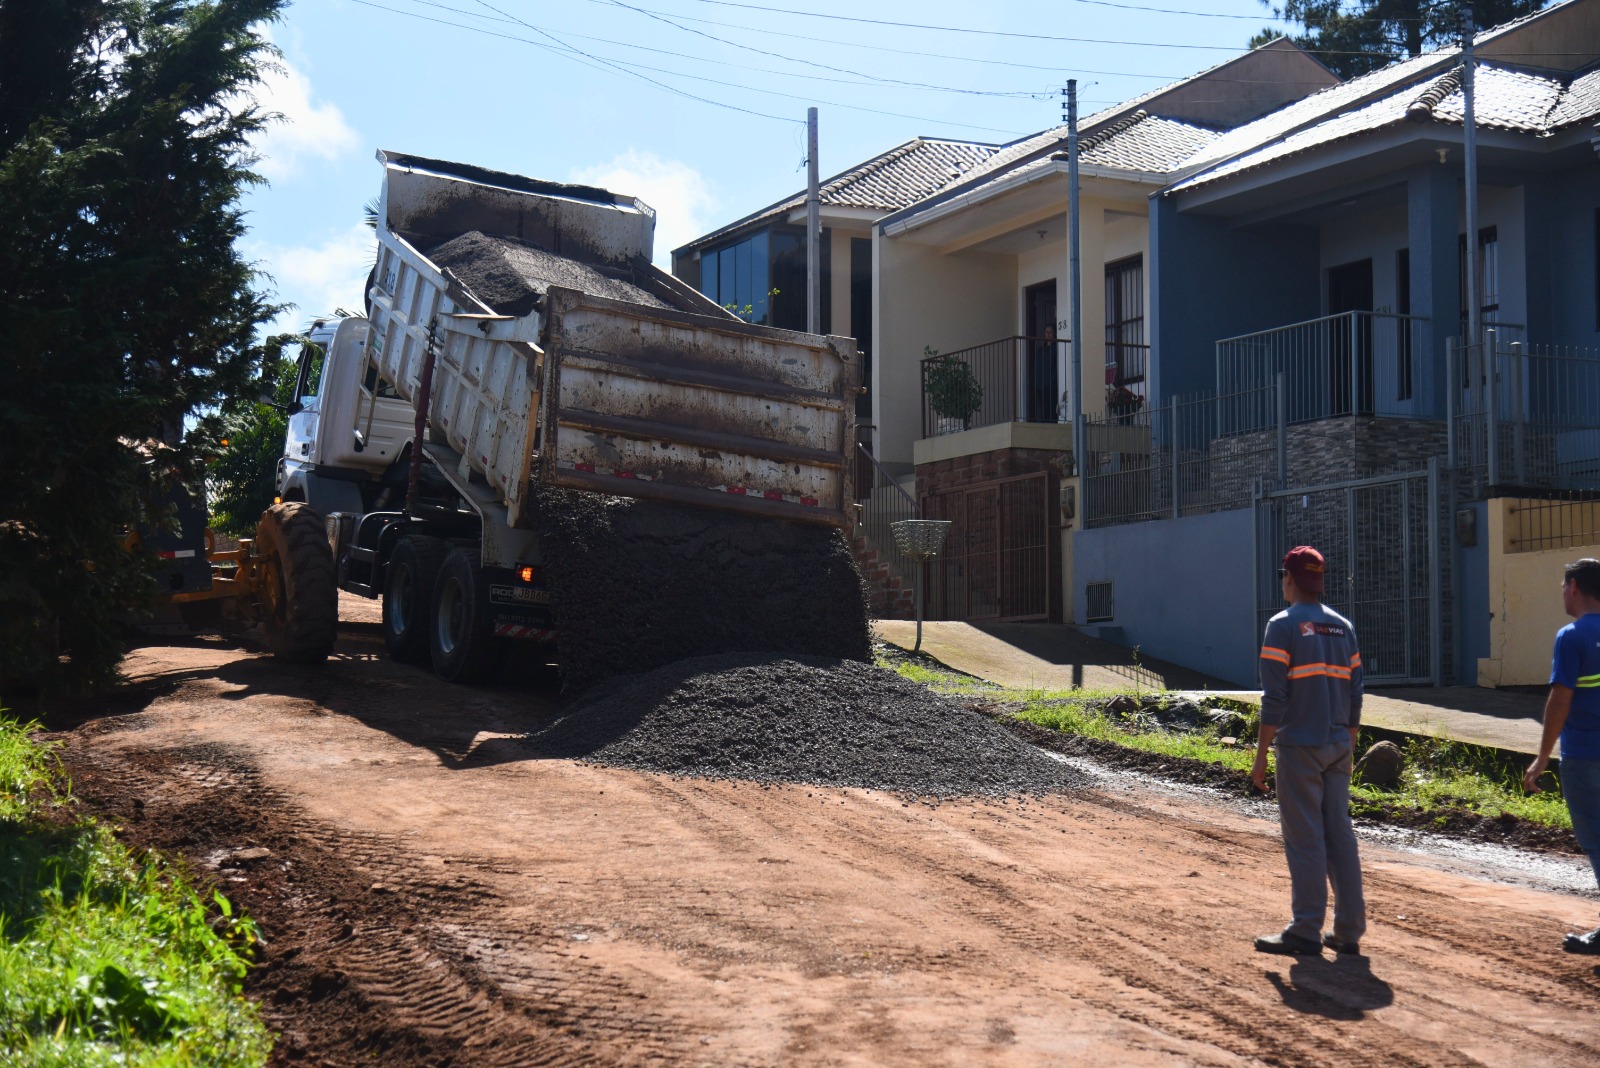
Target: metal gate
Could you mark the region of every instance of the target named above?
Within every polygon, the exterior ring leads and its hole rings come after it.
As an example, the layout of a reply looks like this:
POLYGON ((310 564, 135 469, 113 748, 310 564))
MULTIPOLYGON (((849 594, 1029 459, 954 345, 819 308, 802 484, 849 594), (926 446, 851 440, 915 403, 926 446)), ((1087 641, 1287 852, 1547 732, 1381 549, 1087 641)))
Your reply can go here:
POLYGON ((923 497, 922 518, 950 520, 953 525, 942 552, 927 566, 926 613, 929 619, 980 621, 1042 621, 1050 619, 1053 570, 1050 535, 1056 530, 1049 472, 1038 472, 953 489, 923 497))
POLYGON ((1441 684, 1443 655, 1441 590, 1439 473, 1436 465, 1426 472, 1385 476, 1297 490, 1273 492, 1257 498, 1256 579, 1257 634, 1284 606, 1276 570, 1288 548, 1302 544, 1316 547, 1326 558, 1325 603, 1352 621, 1359 639, 1366 681, 1372 685, 1441 684))

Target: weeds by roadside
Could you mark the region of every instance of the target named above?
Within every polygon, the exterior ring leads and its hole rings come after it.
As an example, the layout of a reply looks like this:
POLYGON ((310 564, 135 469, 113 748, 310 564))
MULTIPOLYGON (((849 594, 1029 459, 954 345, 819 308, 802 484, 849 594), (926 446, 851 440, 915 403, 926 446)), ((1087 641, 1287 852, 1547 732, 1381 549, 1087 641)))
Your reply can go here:
POLYGON ((264 1064, 272 1043, 255 1010, 239 993, 256 931, 219 893, 207 898, 156 857, 134 858, 101 824, 64 818, 70 799, 49 747, 35 738, 36 728, 0 716, 0 1062, 20 1068, 78 1068, 101 1065, 165 1068, 190 1065, 251 1066, 264 1064))
MULTIPOLYGON (((1202 762, 1247 775, 1252 765, 1258 712, 1241 707, 1231 726, 1203 725, 1190 729, 1166 729, 1106 713, 1105 704, 1121 695, 1148 701, 1153 695, 1147 689, 1083 690, 1060 692, 1006 690, 928 662, 907 660, 890 653, 879 658, 882 665, 951 696, 977 696, 1002 707, 1013 718, 1071 736, 1086 738, 1141 752, 1202 762)), ((1520 767, 1506 764, 1485 748, 1442 738, 1427 738, 1406 742, 1406 768, 1400 785, 1388 790, 1357 781, 1352 784, 1352 811, 1359 816, 1393 819, 1397 813, 1421 818, 1405 822, 1426 824, 1430 817, 1442 828, 1458 812, 1486 818, 1513 817, 1543 827, 1570 832, 1570 815, 1557 790, 1530 796, 1520 788, 1520 767)))

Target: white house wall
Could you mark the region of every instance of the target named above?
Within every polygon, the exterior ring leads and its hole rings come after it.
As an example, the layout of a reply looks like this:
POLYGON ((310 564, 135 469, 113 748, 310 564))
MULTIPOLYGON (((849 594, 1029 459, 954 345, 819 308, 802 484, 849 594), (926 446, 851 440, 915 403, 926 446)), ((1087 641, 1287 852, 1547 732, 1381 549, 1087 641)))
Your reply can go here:
POLYGON ((874 236, 876 265, 874 273, 874 337, 876 341, 872 375, 877 455, 881 462, 910 469, 913 442, 922 436, 921 361, 925 345, 948 353, 1011 335, 1015 326, 1016 256, 971 252, 941 255, 926 247, 884 238, 881 233, 874 236))

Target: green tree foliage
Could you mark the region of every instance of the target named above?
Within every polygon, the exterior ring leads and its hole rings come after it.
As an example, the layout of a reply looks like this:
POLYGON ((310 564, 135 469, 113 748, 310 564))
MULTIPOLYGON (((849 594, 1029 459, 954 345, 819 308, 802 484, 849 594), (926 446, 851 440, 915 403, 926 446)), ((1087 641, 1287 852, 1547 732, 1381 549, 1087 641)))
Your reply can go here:
POLYGON ((219 449, 208 468, 206 477, 212 528, 227 534, 241 536, 253 533, 261 513, 272 505, 276 490, 277 465, 283 451, 288 422, 288 407, 292 398, 298 365, 278 355, 282 345, 300 339, 293 335, 283 335, 268 342, 273 352, 262 374, 262 382, 270 384, 270 399, 246 399, 233 403, 216 421, 219 449))
POLYGON ((245 96, 275 54, 258 29, 278 16, 283 0, 0 0, 0 337, 0 641, 0 676, 80 683, 111 676, 120 654, 117 621, 146 602, 152 591, 143 558, 123 551, 125 530, 164 518, 159 502, 174 482, 196 483, 200 458, 215 449, 207 423, 184 435, 186 417, 253 391, 249 384, 263 358, 255 333, 277 311, 255 288, 255 274, 234 248, 245 228, 238 198, 255 181, 248 138, 268 120, 245 96))
MULTIPOLYGON (((1262 0, 1275 17, 1299 24, 1304 32, 1290 35, 1296 43, 1317 53, 1320 60, 1341 77, 1350 78, 1384 66, 1396 59, 1452 44, 1460 39, 1462 4, 1457 0, 1287 0, 1281 5, 1262 0)), ((1550 0, 1477 0, 1473 5, 1473 22, 1480 29, 1492 27, 1541 9, 1550 0)), ((1252 47, 1285 35, 1281 30, 1268 28, 1252 39, 1252 47)))

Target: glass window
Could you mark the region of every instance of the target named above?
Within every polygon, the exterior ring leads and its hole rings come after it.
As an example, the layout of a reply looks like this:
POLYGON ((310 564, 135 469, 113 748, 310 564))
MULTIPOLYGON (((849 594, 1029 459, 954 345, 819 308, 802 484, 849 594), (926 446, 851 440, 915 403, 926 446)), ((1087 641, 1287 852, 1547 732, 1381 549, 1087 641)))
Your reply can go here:
POLYGON ((698 288, 710 299, 714 302, 720 303, 719 251, 715 250, 703 252, 700 264, 700 284, 698 288))
POLYGON ((1145 342, 1142 256, 1135 256, 1105 265, 1105 297, 1106 381, 1109 396, 1120 389, 1143 397, 1148 347, 1145 342))

